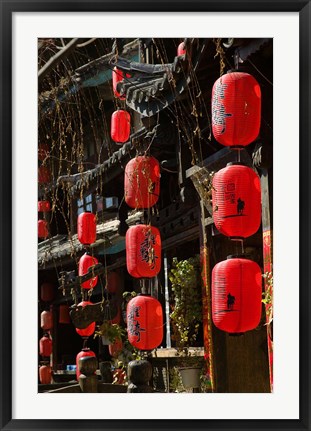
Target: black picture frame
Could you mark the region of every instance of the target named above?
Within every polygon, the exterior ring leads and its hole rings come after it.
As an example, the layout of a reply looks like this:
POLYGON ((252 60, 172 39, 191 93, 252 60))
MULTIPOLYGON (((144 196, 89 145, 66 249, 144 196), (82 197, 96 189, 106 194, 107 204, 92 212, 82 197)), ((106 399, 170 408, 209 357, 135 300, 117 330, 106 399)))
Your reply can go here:
MULTIPOLYGON (((161 0, 150 2, 142 0, 128 1, 124 0, 62 1, 11 1, 0 0, 1 28, 0 110, 0 124, 1 136, 0 145, 1 181, 0 216, 1 214, 0 235, 2 246, 0 250, 1 258, 0 319, 1 323, 0 344, 0 393, 1 429, 6 430, 55 430, 71 429, 138 430, 180 430, 207 429, 211 430, 244 429, 252 430, 287 429, 310 430, 310 267, 310 161, 310 78, 311 74, 310 61, 310 28, 311 8, 310 1, 290 0, 242 0, 238 1, 222 0, 209 1, 161 0), (300 332, 299 370, 293 370, 299 380, 300 394, 300 418, 296 420, 192 420, 138 420, 57 420, 12 420, 12 335, 10 329, 12 325, 12 296, 10 287, 12 283, 12 177, 12 93, 12 13, 17 12, 88 12, 86 11, 143 12, 185 12, 189 11, 238 12, 299 12, 300 100, 299 104, 300 114, 299 178, 300 184, 299 196, 300 200, 299 251, 300 314, 299 318, 300 332)), ((290 205, 286 203, 286 216, 290 218, 290 205)))

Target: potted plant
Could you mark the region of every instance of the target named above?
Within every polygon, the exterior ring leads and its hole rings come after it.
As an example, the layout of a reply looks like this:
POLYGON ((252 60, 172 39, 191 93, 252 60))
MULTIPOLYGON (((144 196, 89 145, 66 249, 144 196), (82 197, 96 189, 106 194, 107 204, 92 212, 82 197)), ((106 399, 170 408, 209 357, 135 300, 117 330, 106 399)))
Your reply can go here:
POLYGON ((201 367, 197 357, 191 355, 189 348, 195 343, 202 320, 202 298, 200 268, 200 264, 199 255, 188 259, 179 261, 174 257, 172 267, 169 274, 169 278, 172 286, 173 298, 173 310, 170 315, 174 337, 180 364, 179 368, 185 388, 196 387, 200 387, 200 379, 201 367))
POLYGON ((123 335, 125 335, 125 331, 120 325, 113 323, 112 324, 110 320, 105 320, 99 327, 95 332, 94 337, 94 338, 101 335, 103 344, 106 345, 112 344, 117 340, 121 340, 123 335))

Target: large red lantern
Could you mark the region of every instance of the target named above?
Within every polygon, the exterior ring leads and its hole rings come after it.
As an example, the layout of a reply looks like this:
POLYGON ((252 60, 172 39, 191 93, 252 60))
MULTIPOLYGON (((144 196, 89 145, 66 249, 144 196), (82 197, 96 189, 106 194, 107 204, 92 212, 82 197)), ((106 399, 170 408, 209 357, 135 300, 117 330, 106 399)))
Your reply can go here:
POLYGON ((256 233, 260 226, 261 220, 261 189, 259 176, 249 167, 239 164, 228 164, 226 167, 218 171, 213 177, 212 188, 213 216, 215 225, 220 232, 225 235, 232 238, 246 238, 256 233))
POLYGON ((79 359, 85 357, 96 357, 95 353, 91 350, 88 348, 84 348, 77 354, 76 359, 76 376, 77 380, 79 380, 80 373, 79 368, 79 359))
POLYGON ((54 298, 54 285, 51 283, 44 282, 46 283, 42 283, 40 287, 40 297, 41 301, 46 302, 51 302, 54 298))
POLYGON ((46 184, 50 182, 51 180, 51 174, 49 168, 46 166, 40 166, 38 169, 38 183, 41 184, 46 184))
POLYGON ((69 305, 65 304, 61 304, 59 308, 59 323, 62 324, 69 324, 71 321, 69 311, 69 305))
MULTIPOLYGON (((89 268, 90 268, 98 264, 98 259, 92 256, 87 253, 86 253, 80 258, 79 263, 78 272, 79 276, 82 276, 88 273, 89 268)), ((97 283, 98 279, 98 276, 96 276, 80 284, 85 289, 90 289, 95 287, 97 283)))
POLYGON ((52 380, 52 371, 50 366, 48 365, 41 365, 39 369, 39 380, 41 384, 50 384, 52 380))
POLYGON ((159 163, 156 158, 145 156, 138 156, 128 162, 125 169, 124 185, 125 193, 125 202, 132 208, 149 208, 156 204, 158 200, 160 191, 160 168, 159 163))
POLYGON ((151 278, 156 276, 160 272, 161 266, 161 239, 159 230, 155 227, 141 224, 141 225, 130 226, 126 233, 126 261, 127 269, 130 275, 136 278, 151 278))
MULTIPOLYGON (((84 337, 86 338, 90 336, 94 333, 96 324, 97 323, 93 322, 85 328, 81 329, 80 328, 76 328, 76 332, 82 337, 84 337)), ((93 304, 89 301, 83 301, 78 304, 78 305, 83 307, 87 305, 91 305, 93 304)))
POLYGON ((126 111, 121 109, 114 112, 111 117, 111 137, 113 141, 120 143, 124 143, 128 141, 129 140, 130 132, 130 114, 126 111))
POLYGON ((49 234, 48 229, 48 224, 46 220, 38 220, 38 238, 41 239, 45 239, 47 238, 49 234))
POLYGON ((50 203, 49 201, 39 201, 38 204, 38 212, 49 212, 51 210, 50 203))
POLYGON ((213 269, 212 274, 212 318, 216 327, 229 333, 242 333, 256 328, 260 322, 262 306, 262 277, 261 270, 258 264, 248 259, 242 258, 230 258, 225 261, 217 263, 213 269))
POLYGON ((81 243, 85 245, 89 245, 95 242, 96 240, 96 215, 90 212, 84 212, 80 214, 79 213, 77 227, 78 239, 81 243))
POLYGON ((53 315, 51 311, 43 311, 41 314, 40 319, 41 317, 41 328, 45 331, 49 330, 53 328, 53 315))
POLYGON ((151 350, 157 347, 161 344, 163 337, 163 313, 161 304, 158 300, 150 296, 140 295, 130 300, 127 306, 127 326, 128 340, 133 346, 141 350, 151 350))
POLYGON ((221 144, 227 146, 246 146, 255 140, 258 136, 260 130, 261 114, 261 90, 259 85, 255 78, 249 74, 242 72, 231 72, 220 77, 214 84, 212 91, 212 128, 215 139, 221 144))
POLYGON ((182 42, 178 45, 177 52, 177 56, 180 56, 186 54, 186 51, 184 42, 182 42))
POLYGON ((39 344, 39 352, 43 357, 47 357, 51 355, 52 353, 52 341, 47 333, 40 339, 39 344))

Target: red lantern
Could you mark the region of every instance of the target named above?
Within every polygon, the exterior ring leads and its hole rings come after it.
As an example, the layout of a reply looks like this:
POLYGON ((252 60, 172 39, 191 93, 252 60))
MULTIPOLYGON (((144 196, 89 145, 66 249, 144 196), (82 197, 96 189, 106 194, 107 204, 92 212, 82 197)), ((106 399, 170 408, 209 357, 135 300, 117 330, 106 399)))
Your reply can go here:
POLYGON ((124 76, 126 76, 126 78, 130 78, 131 76, 130 74, 126 74, 121 70, 116 67, 115 66, 112 72, 112 82, 114 95, 120 99, 121 100, 125 100, 126 96, 124 95, 120 95, 120 94, 117 90, 117 85, 119 82, 124 80, 124 76))
POLYGON ((212 187, 213 216, 215 225, 220 232, 225 235, 232 238, 245 238, 250 236, 257 232, 261 222, 261 195, 260 180, 257 174, 249 167, 238 164, 228 164, 227 166, 216 173, 213 178, 212 187))
POLYGON ((45 166, 40 166, 38 169, 38 180, 39 184, 45 184, 50 182, 51 180, 51 176, 49 168, 45 166))
POLYGON ((229 333, 242 333, 256 328, 260 322, 262 306, 262 279, 261 270, 258 264, 248 259, 242 258, 230 258, 225 261, 217 263, 213 269, 212 274, 212 315, 213 321, 216 327, 229 333))
POLYGON ((149 208, 156 204, 158 200, 160 191, 160 168, 159 163, 155 158, 146 156, 138 156, 128 162, 125 169, 124 185, 125 193, 125 202, 132 208, 149 208))
POLYGON ((41 365, 39 369, 39 380, 41 384, 50 384, 52 380, 52 371, 50 366, 48 365, 41 365))
POLYGON ((71 321, 69 311, 69 306, 66 304, 61 304, 59 308, 59 323, 62 324, 69 324, 71 321))
POLYGON ((50 207, 50 202, 48 201, 39 201, 38 204, 38 212, 49 212, 51 208, 50 207))
MULTIPOLYGON (((85 328, 84 329, 76 328, 76 332, 82 337, 86 337, 86 338, 90 336, 94 333, 96 324, 94 323, 96 322, 93 322, 85 328)), ((78 304, 78 305, 83 307, 87 305, 92 305, 92 303, 88 301, 83 301, 78 304)))
POLYGON ((112 114, 111 121, 111 137, 113 141, 120 143, 124 143, 128 141, 129 140, 130 132, 130 115, 127 111, 121 110, 117 110, 112 114))
POLYGON ((42 239, 46 239, 47 238, 49 233, 48 230, 48 224, 46 220, 38 220, 38 238, 42 239))
POLYGON ((77 226, 78 234, 78 239, 81 243, 85 245, 89 245, 95 242, 96 240, 96 215, 90 212, 84 212, 80 214, 79 213, 77 226))
POLYGON ((129 228, 126 233, 126 259, 127 269, 130 275, 136 278, 151 278, 156 276, 160 272, 161 266, 161 239, 159 230, 155 227, 148 225, 136 225, 129 228))
POLYGON ((177 56, 185 55, 186 53, 186 51, 184 42, 182 42, 178 45, 177 52, 177 56))
POLYGON ((48 145, 44 143, 45 144, 40 144, 38 147, 38 158, 41 162, 42 161, 47 157, 49 153, 49 149, 48 145))
POLYGON ((129 342, 135 347, 141 350, 151 350, 157 347, 161 344, 163 336, 163 314, 162 307, 159 301, 151 296, 140 295, 130 300, 127 306, 127 330, 129 342))
POLYGON ((121 281, 120 279, 120 275, 116 272, 112 271, 107 274, 107 283, 106 288, 109 293, 116 293, 120 288, 121 281))
POLYGON ((53 315, 51 311, 43 311, 41 314, 41 328, 45 331, 49 330, 53 328, 53 315))
POLYGON ((81 373, 80 374, 79 367, 79 359, 85 357, 96 357, 95 353, 88 348, 84 348, 77 354, 76 359, 76 377, 78 381, 81 373))
POLYGON ((54 285, 51 283, 43 283, 40 287, 40 295, 41 301, 46 302, 51 302, 54 298, 54 285))
MULTIPOLYGON (((92 256, 87 253, 86 253, 80 258, 79 262, 79 266, 78 271, 79 276, 82 276, 88 273, 89 268, 90 268, 98 264, 98 259, 92 256)), ((80 284, 85 289, 90 289, 95 287, 97 283, 98 279, 98 276, 96 276, 80 284)))
POLYGON ((246 146, 255 140, 258 136, 260 130, 261 114, 261 90, 259 84, 253 76, 243 72, 231 72, 220 77, 215 83, 212 90, 212 128, 215 139, 221 144, 227 146, 246 146))
POLYGON ((47 357, 51 355, 52 353, 52 341, 48 335, 49 334, 46 334, 40 339, 39 344, 39 352, 43 357, 47 357))
POLYGON ((122 351, 123 345, 122 340, 117 338, 113 344, 109 344, 108 348, 109 350, 109 354, 113 357, 117 357, 120 352, 122 351))

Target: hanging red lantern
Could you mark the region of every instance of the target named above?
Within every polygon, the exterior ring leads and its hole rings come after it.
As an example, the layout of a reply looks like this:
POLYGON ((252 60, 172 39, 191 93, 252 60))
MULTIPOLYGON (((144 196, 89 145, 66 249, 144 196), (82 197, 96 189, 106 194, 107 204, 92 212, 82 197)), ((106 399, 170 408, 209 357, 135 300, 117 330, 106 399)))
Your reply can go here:
POLYGON ((182 42, 178 45, 177 52, 177 56, 185 55, 186 53, 186 51, 184 42, 182 42))
POLYGON ((125 169, 124 183, 125 195, 125 202, 132 208, 149 208, 156 204, 158 200, 160 192, 160 166, 158 160, 153 157, 143 156, 138 156, 128 162, 125 169))
POLYGON ((258 264, 248 259, 242 258, 228 258, 227 260, 217 263, 213 269, 212 274, 212 315, 213 321, 216 327, 229 333, 242 333, 256 328, 260 322, 262 306, 262 277, 261 270, 258 264))
POLYGON ((51 302, 54 298, 54 285, 51 283, 44 282, 46 283, 42 283, 40 287, 40 297, 41 301, 46 302, 51 302))
POLYGON ((112 82, 114 95, 120 99, 121 100, 125 100, 127 96, 123 95, 119 95, 121 94, 117 91, 117 85, 119 82, 124 80, 124 77, 129 78, 132 76, 130 74, 126 74, 121 70, 116 67, 114 67, 112 73, 112 82))
POLYGON ((120 352, 122 351, 123 345, 122 340, 120 339, 116 339, 114 343, 110 344, 109 344, 108 348, 109 350, 109 354, 113 357, 117 357, 120 352))
POLYGON ((41 239, 45 239, 47 238, 49 234, 48 229, 48 224, 46 220, 38 220, 38 238, 41 239))
POLYGON ((261 220, 261 190, 259 177, 251 168, 237 163, 233 164, 229 163, 226 167, 218 171, 213 177, 212 186, 213 218, 215 225, 220 232, 225 235, 232 238, 246 238, 256 233, 260 226, 261 220))
POLYGON ((79 214, 78 218, 77 227, 78 239, 81 243, 85 245, 89 245, 95 242, 96 240, 96 215, 90 212, 84 212, 80 214, 79 214))
POLYGON ((39 380, 41 384, 50 384, 52 380, 52 371, 50 366, 48 365, 43 365, 39 367, 39 380))
POLYGON ((124 143, 128 141, 129 140, 130 132, 130 114, 126 111, 121 109, 114 112, 111 117, 111 136, 112 140, 118 143, 124 143))
POLYGON ((47 144, 43 143, 38 146, 38 158, 41 162, 42 161, 49 155, 49 146, 47 144))
POLYGON ((161 266, 161 239, 159 230, 155 227, 141 224, 141 225, 130 226, 126 233, 126 261, 127 269, 130 275, 136 278, 151 278, 156 276, 160 272, 161 266))
POLYGON ((51 180, 51 176, 49 168, 46 166, 40 166, 38 169, 38 183, 41 184, 46 184, 50 182, 51 180))
POLYGON ((46 310, 42 312, 40 318, 41 316, 41 328, 45 331, 49 330, 53 328, 53 315, 51 311, 46 311, 46 310))
POLYGON ((71 321, 69 311, 69 306, 66 304, 61 304, 59 308, 59 323, 62 324, 69 324, 71 321))
POLYGON ((161 344, 163 337, 163 313, 161 304, 158 300, 151 296, 139 295, 130 300, 127 306, 127 330, 129 342, 135 347, 141 350, 151 350, 157 347, 161 344))
MULTIPOLYGON (((78 272, 79 276, 82 276, 88 273, 89 268, 90 268, 98 264, 98 259, 92 256, 87 253, 86 253, 80 258, 79 263, 78 272)), ((97 283, 98 279, 98 276, 96 276, 80 284, 85 289, 90 289, 95 287, 97 283)))
POLYGON ((43 357, 47 357, 51 355, 52 353, 52 341, 47 333, 40 339, 39 344, 39 352, 43 357))
MULTIPOLYGON (((84 337, 86 338, 90 336, 94 333, 96 324, 97 323, 93 322, 85 328, 81 329, 80 328, 76 328, 76 332, 82 337, 84 337)), ((78 304, 78 305, 83 307, 87 305, 91 305, 93 304, 89 301, 83 301, 78 304)))
POLYGON ((51 202, 44 200, 46 201, 39 201, 38 204, 38 212, 49 212, 51 210, 50 203, 51 202))
POLYGON ((117 293, 120 289, 121 281, 120 276, 117 272, 113 271, 112 271, 107 274, 107 281, 106 288, 108 292, 112 294, 117 293))
POLYGON ((85 357, 96 357, 95 353, 91 350, 88 348, 84 348, 77 354, 76 359, 76 376, 77 380, 79 380, 80 373, 79 368, 79 359, 85 357))
POLYGON ((260 130, 261 114, 261 90, 259 85, 255 78, 249 74, 242 72, 231 72, 220 77, 214 84, 212 91, 212 129, 215 139, 221 144, 227 146, 246 146, 255 140, 258 136, 260 130))

